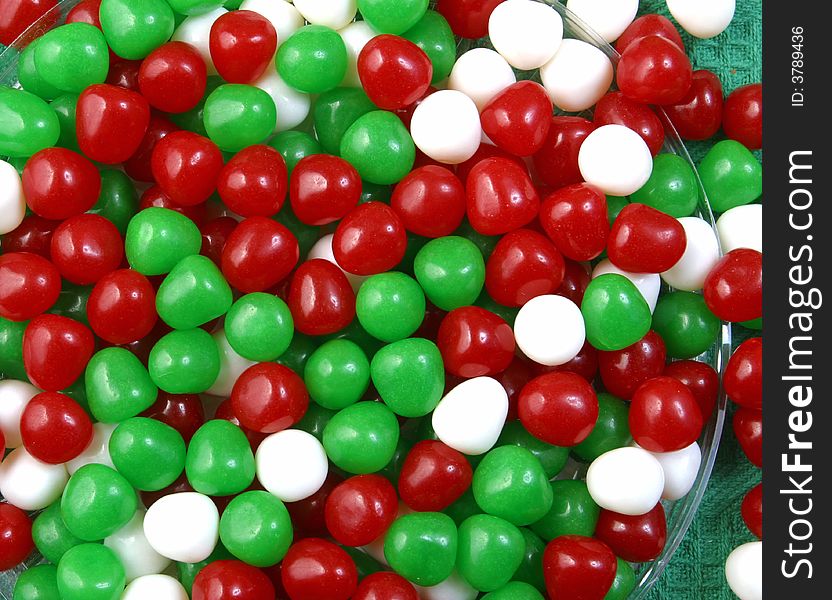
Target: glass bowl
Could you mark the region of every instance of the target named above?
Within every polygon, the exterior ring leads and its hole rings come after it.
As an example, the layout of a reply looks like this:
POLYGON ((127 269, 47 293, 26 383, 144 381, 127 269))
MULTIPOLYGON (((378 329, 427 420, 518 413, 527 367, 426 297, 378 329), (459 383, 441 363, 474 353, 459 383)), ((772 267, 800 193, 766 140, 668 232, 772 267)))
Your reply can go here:
MULTIPOLYGON (((667 540, 663 553, 652 562, 634 565, 638 582, 629 600, 640 600, 647 597, 649 590, 659 578, 680 544, 692 521, 705 492, 717 453, 726 413, 726 398, 721 388, 715 412, 705 426, 699 442, 702 452, 702 462, 693 487, 685 497, 676 501, 663 501, 667 519, 667 540)), ((0 86, 19 87, 17 76, 17 60, 19 52, 30 42, 65 21, 66 14, 82 0, 61 0, 58 4, 28 29, 9 47, 0 52, 0 86)), ((564 24, 564 37, 582 40, 600 49, 616 66, 620 55, 608 43, 564 6, 555 0, 534 0, 550 5, 562 16, 564 24)), ((723 324, 718 338, 711 348, 697 359, 710 365, 721 375, 731 352, 731 324, 723 324)), ((692 160, 680 137, 662 109, 657 107, 656 111, 665 128, 665 141, 661 152, 678 154, 696 170, 692 160)), ((20 571, 40 562, 40 556, 33 555, 22 565, 12 570, 0 573, 0 600, 11 600, 15 580, 20 571)), ((708 222, 715 229, 715 220, 697 172, 696 177, 699 189, 699 206, 696 214, 708 222)), ((458 45, 458 55, 474 47, 489 47, 488 38, 478 40, 461 40, 458 45)), ((587 464, 571 463, 559 477, 580 477, 585 473, 587 464)), ((539 79, 537 72, 517 72, 518 79, 539 79)), ((591 110, 580 115, 591 118, 591 110)))

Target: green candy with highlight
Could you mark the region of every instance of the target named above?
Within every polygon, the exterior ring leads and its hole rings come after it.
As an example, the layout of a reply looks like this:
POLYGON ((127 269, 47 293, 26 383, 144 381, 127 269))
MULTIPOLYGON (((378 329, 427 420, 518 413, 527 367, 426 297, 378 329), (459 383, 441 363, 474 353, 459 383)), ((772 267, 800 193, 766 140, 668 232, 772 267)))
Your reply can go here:
POLYGON ((341 141, 344 135, 351 125, 361 116, 377 109, 361 88, 337 87, 320 95, 315 102, 312 113, 315 130, 320 145, 325 152, 335 155, 339 154, 341 141))
MULTIPOLYGON (((110 467, 93 463, 81 467, 70 477, 61 499, 61 513, 68 530, 79 539, 90 542, 101 540, 116 532, 130 521, 136 511, 138 504, 137 495, 126 478, 110 467)), ((76 546, 64 554, 62 561, 80 546, 76 546)))
POLYGON ((102 0, 99 12, 102 28, 107 42, 114 53, 123 58, 133 60, 143 59, 155 49, 169 40, 174 31, 175 25, 174 11, 166 0, 143 0, 139 2, 132 0, 102 0))
POLYGON ((363 350, 355 343, 347 339, 334 339, 326 342, 314 351, 307 362, 304 371, 304 379, 310 396, 318 405, 331 410, 340 410, 359 401, 368 388, 370 379, 370 364, 363 350))
POLYGON ((436 344, 429 340, 421 338, 407 338, 392 343, 379 350, 373 358, 370 368, 373 383, 381 398, 390 409, 398 415, 410 418, 421 417, 433 411, 443 396, 445 384, 445 376, 442 356, 436 344))
POLYGON ((57 564, 66 552, 76 546, 86 542, 76 536, 69 530, 64 521, 61 510, 61 502, 57 501, 44 510, 34 519, 32 527, 32 537, 36 548, 49 562, 57 564))
POLYGON ((107 43, 100 29, 85 23, 70 23, 58 27, 44 34, 38 41, 34 53, 34 61, 37 72, 43 82, 63 92, 79 94, 91 85, 105 82, 108 74, 110 61, 107 43))
POLYGON ((557 480, 550 483, 554 500, 551 509, 539 520, 529 527, 544 540, 549 541, 563 535, 579 535, 589 537, 594 533, 601 509, 590 496, 586 483, 582 480, 557 480))
POLYGON ((620 350, 638 341, 649 331, 651 323, 651 315, 649 306, 636 286, 624 276, 614 273, 608 273, 591 280, 587 288, 581 306, 581 310, 585 323, 587 341, 598 350, 607 351, 620 350))
POLYGON ((158 389, 152 378, 139 359, 128 350, 118 347, 110 347, 99 351, 93 356, 87 365, 84 378, 88 403, 93 416, 99 421, 107 423, 117 423, 138 414, 153 405, 158 395, 158 389))
POLYGON ((395 572, 417 585, 426 586, 437 585, 449 577, 453 571, 457 559, 458 537, 457 528, 452 519, 443 513, 429 512, 418 512, 399 517, 389 528, 384 539, 384 556, 395 572))
POLYGON ((358 118, 346 131, 341 141, 340 148, 340 155, 355 167, 362 179, 375 184, 387 185, 397 183, 407 175, 413 167, 416 155, 415 145, 407 129, 399 118, 391 112, 376 110, 367 113, 358 118))
POLYGON ((58 140, 62 129, 58 116, 44 100, 29 92, 0 86, 0 156, 7 156, 13 158, 27 158, 41 150, 54 146, 58 140))
POLYGON ((285 302, 276 296, 260 292, 243 295, 228 310, 225 320, 225 333, 229 343, 236 352, 247 359, 260 362, 273 361, 286 352, 293 339, 294 326, 291 313, 285 302))
POLYGON ((410 336, 419 328, 424 318, 426 305, 424 293, 416 280, 406 274, 398 272, 387 272, 371 276, 362 285, 356 297, 356 316, 361 326, 372 336, 385 342, 393 342, 410 336))
POLYGON ((186 330, 177 330, 163 336, 152 348, 149 356, 148 369, 151 379, 163 391, 173 394, 202 393, 209 389, 217 379, 220 369, 220 359, 218 347, 211 335, 200 328, 186 330))
POLYGON ((508 583, 522 562, 525 548, 525 540, 519 529, 504 519, 489 515, 482 514, 469 517, 458 528, 458 547, 456 567, 461 576, 475 589, 486 592, 497 590, 508 583))
POLYGON ((430 301, 439 308, 445 311, 451 311, 460 307, 472 305, 477 299, 482 291, 485 280, 485 263, 479 250, 473 242, 458 236, 447 236, 428 241, 416 254, 414 265, 415 276, 430 301))
POLYGON ((695 357, 708 350, 717 340, 721 327, 721 322, 708 308, 702 296, 691 292, 676 291, 659 297, 653 316, 652 327, 664 340, 668 356, 680 359, 687 359, 695 357))
POLYGON ((125 570, 119 559, 111 549, 99 544, 82 544, 67 552, 57 566, 57 584, 61 600, 116 600, 120 598, 126 582, 125 570))
POLYGON ((185 257, 199 254, 202 244, 201 234, 197 226, 187 217, 175 211, 165 208, 151 207, 138 212, 128 223, 125 239, 125 254, 128 262, 133 269, 146 276, 150 276, 166 274, 185 257))
POLYGON ((205 324, 225 314, 231 306, 233 300, 232 291, 216 264, 210 259, 201 255, 192 255, 184 258, 174 266, 159 287, 156 296, 156 308, 160 318, 174 329, 192 329, 205 324))
POLYGON ((250 491, 241 494, 233 499, 227 506, 222 515, 219 528, 221 541, 231 554, 248 564, 258 567, 269 567, 278 563, 288 551, 293 539, 293 529, 289 513, 282 501, 266 491, 250 491))
POLYGON ((642 188, 630 196, 630 202, 644 204, 677 218, 686 217, 692 215, 698 206, 699 194, 699 188, 695 173, 689 163, 680 156, 673 154, 660 154, 654 158, 652 172, 649 179, 642 188))
POLYGON ((343 79, 346 72, 348 60, 346 47, 340 35, 329 27, 311 24, 300 28, 280 44, 276 57, 277 70, 282 79, 291 87, 302 92, 313 94, 319 94, 335 88, 343 79))
POLYGON ((134 417, 122 421, 112 433, 109 443, 110 456, 116 469, 137 489, 143 491, 158 491, 173 483, 183 472, 185 465, 186 447, 182 436, 170 426, 157 420, 143 417, 134 417))
POLYGON ((343 470, 353 474, 365 474, 374 473, 385 467, 393 458, 400 435, 399 424, 394 413, 384 404, 375 402, 365 401, 348 406, 334 415, 324 428, 323 437, 323 445, 327 455, 334 465, 343 470))
POLYGON ((206 98, 203 117, 205 128, 209 138, 222 150, 228 152, 237 152, 249 146, 264 142, 274 131, 277 118, 277 110, 273 99, 267 92, 251 85, 237 84, 225 84, 219 86, 206 98))
POLYGON ((31 567, 20 573, 15 584, 12 600, 61 600, 60 592, 58 588, 57 577, 57 566, 50 564, 44 564, 31 567))
POLYGON ((185 470, 188 481, 197 492, 212 496, 229 496, 243 491, 253 482, 255 475, 255 461, 249 442, 242 430, 230 421, 215 419, 204 423, 195 433, 188 446, 185 464, 185 470))

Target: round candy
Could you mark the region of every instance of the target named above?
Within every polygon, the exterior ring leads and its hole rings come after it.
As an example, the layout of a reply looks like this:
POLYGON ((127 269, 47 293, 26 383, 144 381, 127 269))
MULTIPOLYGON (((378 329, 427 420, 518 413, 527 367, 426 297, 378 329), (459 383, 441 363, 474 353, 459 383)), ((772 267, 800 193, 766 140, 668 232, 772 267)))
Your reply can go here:
POLYGON ((57 582, 57 568, 53 563, 33 566, 20 573, 14 586, 14 594, 19 596, 19 600, 35 600, 39 598, 60 598, 60 593, 57 582))
POLYGON ((374 37, 364 47, 357 59, 357 67, 362 86, 370 100, 378 107, 387 110, 395 110, 405 108, 423 97, 430 85, 433 73, 432 64, 427 54, 415 44, 401 37, 386 34, 374 37))
MULTIPOLYGON (((329 541, 315 538, 307 538, 298 542, 292 546, 281 564, 281 581, 289 596, 298 600, 312 600, 323 597, 333 600, 345 600, 350 599, 357 586, 358 578, 356 566, 349 554, 341 548, 329 541)), ((251 600, 267 597, 252 595, 251 600)))
POLYGON ((428 7, 428 0, 357 0, 358 8, 365 20, 376 30, 380 32, 398 35, 403 33, 420 21, 428 7))
POLYGON ((223 274, 231 286, 242 292, 248 293, 264 291, 279 283, 290 274, 297 264, 300 253, 299 242, 290 229, 278 221, 262 216, 253 216, 242 221, 230 234, 222 251, 221 264, 223 274))
POLYGON ((140 490, 157 491, 173 483, 184 471, 186 451, 184 440, 175 429, 157 420, 143 417, 133 417, 122 421, 116 428, 109 440, 110 455, 117 470, 135 487, 140 490))
POLYGON ((80 544, 69 550, 60 560, 57 571, 57 584, 61 599, 72 600, 113 600, 121 596, 125 583, 125 571, 118 558, 110 549, 95 543, 80 544))
POLYGON ((0 568, 7 570, 15 567, 29 556, 34 548, 32 537, 32 523, 28 516, 20 509, 8 503, 1 503, 0 508, 0 568))
POLYGON ((301 264, 291 279, 287 303, 291 311, 296 330, 307 335, 324 335, 337 332, 349 325, 355 316, 355 294, 344 272, 335 262, 319 258, 314 258, 301 264))
POLYGON ((352 600, 419 600, 418 595, 412 584, 399 575, 391 572, 382 571, 365 576, 352 596, 352 600))
POLYGON ((630 99, 648 104, 673 104, 682 101, 690 89, 692 81, 692 69, 690 61, 684 51, 673 42, 663 37, 654 35, 645 37, 635 41, 628 46, 622 55, 616 72, 616 81, 623 94, 630 99))
POLYGON ((699 173, 705 190, 714 212, 724 212, 734 207, 750 204, 762 195, 762 166, 755 156, 745 146, 733 140, 723 140, 713 146, 699 164, 699 173))
POLYGON ((355 167, 362 179, 374 184, 387 185, 399 182, 411 171, 415 161, 416 149, 410 134, 400 119, 394 114, 388 111, 374 110, 361 116, 346 130, 340 143, 340 155, 355 167))
MULTIPOLYGON (((719 129, 723 118, 723 98, 722 85, 718 77, 713 72, 706 70, 693 70, 691 87, 685 96, 677 103, 663 107, 665 111, 681 137, 685 140, 705 140, 714 136, 719 129)), ((681 39, 673 43, 681 44, 681 39)), ((673 32, 678 35, 674 27, 673 32)))
POLYGON ((607 93, 613 80, 613 67, 608 57, 598 48, 584 41, 573 39, 564 39, 554 56, 540 68, 541 80, 555 106, 567 112, 580 112, 591 107, 607 93))
POLYGON ((500 588, 509 582, 522 561, 525 549, 525 540, 519 529, 504 519, 488 515, 475 515, 468 518, 460 524, 458 532, 458 554, 456 568, 465 580, 476 589, 484 591, 492 591, 500 588))
POLYGON ((661 273, 675 265, 684 254, 686 242, 685 231, 680 222, 669 215, 642 204, 630 203, 622 209, 612 226, 607 249, 611 262, 617 266, 630 272, 651 273, 661 273))
POLYGON ((240 297, 231 307, 226 314, 224 328, 229 343, 235 351, 248 360, 267 361, 276 359, 288 349, 293 335, 293 322, 291 313, 286 303, 278 297, 263 292, 257 292, 240 297))
POLYGON ((206 99, 204 107, 204 122, 206 131, 210 139, 222 150, 229 152, 238 152, 248 146, 264 142, 274 131, 277 120, 277 110, 273 99, 268 93, 252 85, 236 84, 225 84, 216 88, 206 99))
POLYGON ((416 280, 403 273, 389 272, 371 276, 360 288, 356 297, 356 315, 362 327, 373 337, 386 342, 392 342, 403 339, 413 334, 422 323, 425 313, 425 301, 423 292, 416 280))
POLYGON ((209 497, 193 492, 184 492, 166 495, 155 502, 149 507, 144 520, 144 534, 152 548, 161 555, 178 562, 195 563, 205 560, 214 549, 218 540, 219 515, 216 507, 209 497))
POLYGON ((22 183, 27 205, 37 215, 47 219, 62 220, 87 211, 95 205, 101 189, 101 177, 93 163, 78 153, 62 148, 48 148, 36 153, 27 161, 22 174, 22 183))
POLYGON ((402 465, 398 481, 398 490, 403 502, 413 510, 424 512, 444 510, 461 497, 471 485, 473 472, 470 464, 464 455, 437 440, 423 440, 416 443, 408 453, 402 465))
POLYGON ((0 256, 0 306, 0 317, 17 322, 26 321, 41 314, 52 307, 58 299, 61 290, 60 273, 56 267, 44 257, 26 252, 9 252, 0 256))
POLYGON ((447 169, 436 165, 428 165, 413 170, 395 187, 389 204, 400 217, 407 231, 427 238, 438 238, 449 235, 458 229, 465 215, 465 189, 459 178, 447 169))
POLYGON ((659 376, 651 379, 642 384, 633 394, 629 414, 630 429, 634 439, 641 447, 653 452, 670 452, 680 450, 695 442, 700 435, 703 423, 701 411, 691 391, 678 380, 667 376, 659 376))
POLYGON ((518 415, 525 428, 534 436, 550 444, 561 446, 574 446, 585 440, 595 426, 599 412, 597 396, 589 383, 579 375, 567 372, 551 372, 533 379, 522 388, 518 400, 518 415))
POLYGON ((399 424, 394 413, 384 404, 366 401, 357 403, 339 411, 326 425, 323 435, 323 444, 329 459, 338 467, 350 473, 365 474, 377 472, 386 466, 393 457, 399 438, 399 424))
POLYGON ((648 180, 652 172, 652 156, 648 147, 644 141, 636 132, 622 125, 604 125, 589 134, 580 147, 578 161, 581 174, 588 183, 595 185, 608 195, 626 196, 640 189, 648 180))
POLYGON ((277 44, 277 33, 269 20, 254 11, 234 11, 220 16, 213 24, 210 32, 209 47, 214 65, 221 77, 229 83, 251 83, 262 75, 273 59, 277 44))
POLYGON ((232 211, 244 217, 259 216, 272 217, 282 208, 287 189, 287 171, 285 161, 278 151, 266 145, 255 145, 242 150, 226 163, 219 175, 217 183, 217 191, 224 204, 232 211))
POLYGON ((484 235, 495 235, 504 234, 529 224, 538 215, 540 203, 539 196, 525 168, 511 159, 499 157, 492 157, 478 162, 471 170, 466 181, 467 207, 467 215, 473 230, 484 235))
POLYGON ((188 595, 181 583, 171 576, 160 574, 151 574, 142 576, 129 583, 122 594, 120 600, 142 600, 146 598, 154 598, 157 600, 188 600, 188 595))
POLYGON ((742 322, 759 318, 762 314, 762 253, 749 249, 737 249, 725 255, 713 268, 705 280, 704 289, 705 302, 712 313, 721 319, 732 322, 742 322))
POLYGON ((733 19, 736 6, 735 0, 707 0, 703 2, 696 0, 667 0, 667 7, 674 18, 687 32, 698 38, 707 39, 717 36, 725 30, 733 19))
POLYGON ((763 208, 761 204, 750 204, 742 206, 738 206, 725 211, 716 222, 720 242, 723 252, 728 253, 739 248, 748 248, 762 253, 763 249, 762 231, 763 208))
POLYGON ((657 504, 652 510, 645 514, 636 516, 624 515, 606 510, 601 510, 594 535, 598 539, 608 545, 621 559, 631 562, 648 562, 657 558, 664 549, 667 536, 667 523, 664 509, 661 504, 657 504))
POLYGON ((516 82, 516 77, 509 63, 499 54, 493 50, 486 48, 475 48, 459 56, 450 74, 448 82, 448 89, 455 90, 463 93, 473 100, 480 111, 490 100, 502 90, 516 82))
POLYGON ((320 489, 326 479, 328 471, 327 456, 323 447, 316 437, 304 431, 289 429, 270 435, 263 440, 257 450, 255 458, 256 463, 257 479, 265 489, 285 502, 296 502, 311 496, 320 489))
POLYGON ((508 62, 513 67, 522 71, 537 69, 547 63, 557 51, 563 38, 563 20, 558 12, 550 6, 533 0, 508 0, 499 4, 492 12, 488 22, 488 30, 489 38, 494 47, 508 62))
POLYGON ((89 464, 76 471, 69 480, 61 498, 61 512, 67 527, 73 535, 85 541, 96 541, 113 534, 130 521, 137 508, 137 497, 128 480, 112 468, 97 464, 89 464))
POLYGON ((606 351, 620 350, 638 341, 649 331, 651 324, 650 308, 640 291, 627 277, 614 273, 608 273, 593 279, 587 287, 581 306, 588 340, 596 349, 606 351))
POLYGON ((442 353, 446 370, 455 375, 466 378, 497 374, 505 370, 514 358, 515 343, 514 336, 509 324, 495 313, 477 306, 468 306, 456 309, 447 314, 441 322, 437 336, 437 345, 442 353))
POLYGON ((762 146, 762 84, 752 84, 737 88, 726 98, 723 122, 723 128, 728 138, 738 141, 751 150, 759 150, 762 146))
POLYGON ((81 323, 68 317, 50 314, 42 314, 31 320, 24 333, 22 351, 24 364, 29 379, 36 386, 46 391, 56 391, 66 389, 80 377, 91 357, 95 344, 92 332, 81 323))
POLYGON ((259 567, 266 567, 274 565, 284 557, 292 542, 292 524, 289 514, 282 501, 266 491, 249 491, 236 496, 228 505, 221 516, 219 533, 222 543, 233 555, 251 565, 259 567))
POLYGON ((580 351, 584 343, 586 334, 583 316, 579 307, 565 297, 554 295, 543 295, 530 300, 520 309, 514 324, 514 334, 517 345, 525 355, 540 364, 550 366, 562 365, 573 359, 580 351))
MULTIPOLYGON (((373 384, 381 399, 398 415, 410 418, 421 417, 431 412, 441 400, 444 389, 445 377, 441 353, 433 342, 420 338, 407 338, 388 344, 378 351, 373 358, 370 368, 373 384)), ((359 366, 355 371, 355 377, 365 370, 359 366)), ((366 379, 363 379, 363 390, 367 387, 366 379)), ((349 343, 341 340, 342 344, 349 343)))
POLYGON ((686 242, 685 250, 680 259, 668 270, 661 274, 662 279, 669 285, 674 288, 687 291, 694 291, 702 289, 708 274, 720 259, 720 246, 713 229, 709 223, 698 217, 684 217, 678 220, 684 229, 686 242))
POLYGON ((39 460, 51 464, 61 464, 78 456, 87 446, 91 440, 93 431, 90 418, 80 405, 70 397, 56 392, 44 392, 34 396, 27 404, 20 417, 20 431, 23 444, 31 455, 39 460))
POLYGON ((763 580, 763 549, 761 541, 754 541, 742 545, 733 550, 726 560, 725 571, 728 584, 732 591, 737 595, 740 600, 761 600, 763 596, 762 584, 763 580))
POLYGON ((345 44, 338 33, 329 27, 311 24, 301 28, 280 44, 276 58, 277 70, 283 80, 296 90, 307 93, 321 93, 334 88, 343 80, 347 67, 347 53, 345 44))
POLYGON ((155 291, 149 280, 139 272, 131 269, 121 269, 112 272, 98 280, 89 297, 87 304, 87 315, 91 328, 96 335, 113 344, 127 344, 140 340, 149 334, 158 321, 155 305, 155 291))
POLYGON ((434 411, 432 417, 432 426, 440 440, 449 446, 465 454, 474 455, 483 454, 492 448, 498 439, 508 411, 508 398, 504 388, 495 380, 489 377, 477 377, 462 382, 445 395, 434 411))
POLYGON ((76 128, 78 144, 82 152, 90 159, 105 164, 117 164, 126 161, 138 150, 147 130, 150 119, 150 106, 145 98, 136 92, 117 86, 106 84, 88 86, 78 97, 76 112, 76 128))
POLYGON ((51 465, 40 461, 31 456, 24 447, 20 447, 7 455, 0 464, 0 493, 7 502, 23 510, 30 511, 46 508, 60 497, 68 479, 67 469, 62 465, 51 465))
POLYGON ((263 571, 241 561, 231 560, 215 560, 199 571, 194 579, 193 584, 192 600, 220 600, 230 597, 241 600, 256 600, 260 598, 272 598, 275 594, 274 586, 269 578, 263 571))
POLYGON ((173 10, 165 0, 151 0, 139 4, 124 0, 102 0, 99 15, 102 29, 107 42, 113 52, 121 58, 133 60, 145 58, 156 48, 168 41, 174 32, 175 20, 173 10))
POLYGON ((738 405, 752 409, 762 410, 762 363, 763 349, 762 338, 756 337, 748 339, 738 346, 728 362, 723 377, 723 384, 726 394, 738 405))
POLYGON ((237 494, 247 488, 253 481, 255 474, 255 460, 249 442, 240 427, 224 419, 215 419, 207 422, 198 429, 188 446, 185 465, 185 471, 189 482, 195 490, 201 493, 218 496, 237 494))
POLYGON ((497 146, 517 156, 529 156, 540 150, 546 140, 552 121, 552 103, 545 89, 539 84, 529 81, 520 81, 499 93, 483 108, 481 119, 483 131, 497 146))
POLYGON ((384 556, 386 560, 395 571, 410 581, 419 585, 432 586, 438 584, 448 578, 453 570, 457 556, 458 534, 456 526, 451 518, 443 513, 433 512, 419 512, 402 516, 393 523, 385 535, 384 544, 384 556))
POLYGON ((586 478, 588 489, 594 501, 602 508, 627 515, 642 515, 650 511, 661 499, 664 488, 664 474, 661 464, 652 454, 641 448, 626 447, 612 450, 600 456, 591 463, 586 478))
POLYGON ((336 541, 347 546, 362 546, 368 544, 383 535, 396 518, 398 506, 398 500, 395 489, 389 481, 380 475, 358 475, 345 480, 333 489, 327 498, 325 514, 327 529, 336 541))
POLYGON ((620 37, 633 21, 638 10, 638 0, 568 0, 566 6, 570 10, 586 24, 601 35, 606 41, 611 43, 620 37))
POLYGON ((459 164, 471 158, 478 149, 482 135, 482 130, 477 106, 471 98, 461 91, 450 89, 437 91, 424 98, 416 107, 411 120, 410 131, 414 142, 421 151, 434 160, 449 164, 459 164), (454 133, 453 138, 449 140, 447 133, 452 126, 454 133))
POLYGON ((416 277, 429 300, 440 309, 448 311, 473 304, 480 294, 485 278, 485 266, 480 252, 476 245, 468 239, 456 236, 448 236, 427 242, 418 253, 414 261, 414 269, 416 277))
POLYGON ((624 276, 636 287, 647 304, 652 313, 655 309, 661 288, 661 278, 659 274, 655 273, 633 273, 622 269, 613 264, 609 259, 604 259, 598 263, 592 271, 591 278, 594 279, 606 274, 616 274, 624 276))
POLYGON ((170 42, 157 48, 142 62, 138 76, 138 82, 142 94, 153 107, 168 113, 184 113, 196 107, 203 98, 207 80, 207 68, 197 48, 184 42, 170 42))

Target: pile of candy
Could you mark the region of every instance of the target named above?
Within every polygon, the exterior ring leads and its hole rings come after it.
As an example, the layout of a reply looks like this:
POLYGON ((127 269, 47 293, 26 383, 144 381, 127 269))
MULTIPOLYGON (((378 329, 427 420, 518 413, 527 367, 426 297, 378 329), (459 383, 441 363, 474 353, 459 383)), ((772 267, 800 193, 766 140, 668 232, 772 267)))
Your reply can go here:
MULTIPOLYGON (((623 54, 616 67, 598 46, 564 36, 563 17, 548 3, 523 0, 412 0, 81 0, 58 26, 26 44, 17 64, 21 89, 0 88, 0 201, 0 435, 9 451, 0 466, 0 569, 12 568, 36 549, 49 562, 22 572, 13 598, 79 600, 372 600, 444 600, 625 599, 636 586, 634 566, 662 555, 668 532, 663 502, 684 498, 696 481, 703 455, 697 442, 716 409, 719 375, 702 359, 719 343, 723 321, 761 327, 761 166, 750 150, 760 147, 760 86, 738 89, 723 105, 721 85, 713 73, 693 70, 679 33, 664 16, 636 17, 638 1, 570 0, 569 5, 623 54), (722 127, 729 138, 715 145, 699 167, 717 221, 716 232, 699 211, 699 183, 687 160, 664 151, 665 124, 651 105, 662 105, 684 139, 708 139, 722 127), (457 49, 458 38, 487 38, 488 46, 457 49)), ((758 443, 760 342, 751 340, 732 358, 725 384, 750 447, 758 443)), ((734 2, 667 0, 674 17, 693 35, 712 37, 728 26, 734 2)), ((55 1, 12 0, 0 15, 4 44, 55 1)), ((743 600, 754 599, 755 575, 742 556, 728 580, 743 600)), ((759 492, 747 511, 759 529, 759 492)))

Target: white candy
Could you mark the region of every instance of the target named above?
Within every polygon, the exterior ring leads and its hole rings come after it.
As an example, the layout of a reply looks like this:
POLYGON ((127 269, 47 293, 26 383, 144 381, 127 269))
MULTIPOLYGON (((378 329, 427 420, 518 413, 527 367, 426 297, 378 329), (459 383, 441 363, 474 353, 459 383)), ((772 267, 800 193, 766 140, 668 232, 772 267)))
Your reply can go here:
POLYGON ((228 12, 225 8, 216 8, 210 12, 200 15, 190 16, 184 19, 176 29, 171 37, 172 41, 186 42, 192 45, 198 50, 206 65, 208 75, 216 75, 217 73, 210 53, 209 42, 211 29, 215 21, 220 17, 228 12))
POLYGON ((57 500, 61 495, 69 477, 64 464, 54 465, 41 462, 33 457, 21 446, 10 453, 0 464, 0 495, 13 505, 25 511, 38 510, 45 508, 57 500))
POLYGON ((651 152, 641 136, 631 129, 622 125, 612 124, 603 126, 590 133, 580 147, 578 159, 580 171, 586 182, 598 186, 606 195, 628 196, 643 187, 651 175, 653 162, 651 152))
POLYGON ((502 55, 511 66, 521 70, 531 70, 539 68, 551 59, 557 51, 563 38, 563 22, 559 13, 553 8, 543 3, 532 0, 507 0, 496 7, 490 16, 488 27, 490 40, 495 49, 502 55))
POLYGON ((277 109, 277 119, 275 129, 275 133, 292 129, 303 122, 309 114, 311 105, 311 99, 309 95, 298 91, 288 86, 278 74, 275 65, 271 64, 260 78, 256 81, 252 85, 268 93, 273 100, 277 109))
POLYGON ((295 502, 309 497, 320 489, 328 475, 328 461, 324 448, 318 439, 305 431, 289 429, 268 436, 261 442, 255 456, 257 479, 267 491, 285 502, 295 502))
POLYGON ((729 587, 740 600, 759 600, 763 599, 762 578, 762 566, 763 550, 761 541, 754 541, 739 546, 727 557, 725 569, 726 577, 729 587))
POLYGON ((365 21, 357 21, 348 25, 339 31, 347 51, 347 70, 342 85, 349 87, 362 87, 357 69, 357 60, 359 55, 367 43, 379 34, 365 21))
POLYGON ((10 379, 0 380, 0 431, 5 435, 5 448, 16 448, 22 445, 20 426, 21 415, 29 402, 40 390, 27 382, 10 379))
POLYGON ((189 600, 189 596, 180 582, 168 575, 156 574, 152 575, 147 575, 136 579, 126 587, 119 600, 189 600))
POLYGON ((322 259, 332 263, 339 267, 347 278, 353 289, 356 293, 368 276, 363 276, 350 273, 342 269, 335 259, 332 247, 332 241, 335 234, 328 234, 317 241, 310 250, 306 260, 318 259, 322 259))
POLYGON ((126 581, 129 582, 141 577, 160 573, 165 570, 171 561, 154 550, 145 536, 144 529, 145 509, 139 508, 127 524, 104 540, 104 545, 112 550, 120 560, 125 569, 126 581))
POLYGON ((67 470, 70 475, 74 474, 80 468, 88 464, 101 464, 109 467, 115 469, 109 451, 109 444, 110 438, 118 423, 109 424, 100 422, 93 425, 93 436, 90 443, 82 453, 70 461, 66 463, 67 470))
POLYGON ((458 164, 471 158, 479 147, 482 136, 482 131, 478 108, 468 95, 457 90, 440 90, 425 98, 416 108, 412 116, 410 131, 415 144, 426 155, 440 162, 450 164, 458 164))
POLYGON ((305 22, 303 17, 292 4, 283 0, 244 0, 240 6, 240 10, 250 10, 258 13, 267 18, 272 24, 277 32, 278 40, 278 46, 290 37, 294 32, 303 27, 305 22))
POLYGON ((579 307, 567 298, 556 295, 544 295, 531 299, 520 309, 515 320, 514 333, 517 345, 527 357, 540 364, 550 366, 561 365, 570 361, 579 353, 585 341, 585 328, 583 316, 579 307))
POLYGON ((459 575, 455 570, 449 577, 437 585, 428 587, 420 586, 415 586, 421 600, 474 600, 479 596, 479 592, 469 584, 464 578, 459 575))
POLYGON ((751 204, 732 208, 723 213, 717 221, 717 228, 722 249, 724 253, 740 248, 747 248, 762 252, 762 230, 763 208, 761 204, 751 204))
POLYGON ((498 93, 516 82, 516 77, 509 63, 499 54, 493 50, 485 48, 476 48, 466 52, 458 58, 450 74, 448 82, 448 88, 462 92, 473 100, 479 111, 498 93))
POLYGON ((650 308, 651 313, 655 310, 661 287, 661 278, 659 274, 649 273, 633 273, 625 271, 617 267, 608 259, 604 259, 596 265, 591 276, 594 279, 602 275, 611 273, 621 275, 627 278, 635 285, 650 308))
POLYGON ((336 30, 344 27, 355 19, 357 8, 356 0, 294 0, 294 6, 309 23, 326 26, 336 30))
POLYGON ((704 39, 715 37, 724 31, 733 19, 736 4, 735 0, 666 0, 669 11, 684 30, 696 37, 704 39))
POLYGON ((219 516, 216 506, 209 497, 195 492, 183 492, 164 496, 153 503, 146 513, 144 520, 144 534, 151 547, 161 555, 175 561, 189 563, 199 562, 206 559, 214 549, 218 540, 219 516))
POLYGON ((687 495, 694 483, 701 465, 702 456, 699 444, 695 442, 689 446, 678 451, 663 453, 651 453, 658 461, 662 467, 665 481, 662 497, 667 500, 677 500, 687 495))
POLYGON ((570 10, 608 42, 613 42, 620 36, 633 21, 637 13, 639 4, 639 0, 568 0, 566 6, 570 10))
POLYGON ((256 363, 239 355, 230 345, 225 334, 224 329, 220 329, 212 334, 213 337, 219 351, 220 361, 220 369, 219 374, 215 382, 206 392, 207 394, 226 398, 230 396, 234 384, 242 373, 256 363))
POLYGON ((7 162, 0 160, 0 235, 8 233, 17 228, 25 217, 26 204, 20 177, 16 169, 7 162))
POLYGON ((437 436, 445 444, 465 454, 472 455, 481 455, 492 448, 500 435, 508 410, 508 397, 502 385, 491 377, 477 377, 463 382, 452 389, 439 403, 432 415, 432 425, 437 436))
POLYGON ((555 55, 540 70, 541 80, 553 103, 562 110, 572 112, 580 112, 593 106, 601 97, 607 93, 613 80, 613 67, 608 57, 597 47, 576 39, 564 39, 555 55))
POLYGON ((661 278, 670 286, 680 290, 691 291, 702 289, 706 277, 720 258, 719 244, 713 228, 705 221, 698 217, 685 217, 678 219, 686 234, 686 248, 681 258, 672 268, 661 274, 661 278))
POLYGON ((587 471, 586 480, 589 492, 594 501, 603 508, 626 515, 642 515, 654 508, 661 498, 664 488, 664 474, 661 464, 652 454, 643 449, 635 447, 623 447, 606 452, 594 460, 587 471))

